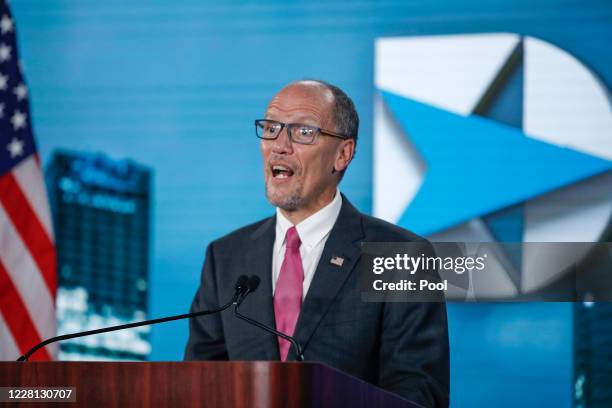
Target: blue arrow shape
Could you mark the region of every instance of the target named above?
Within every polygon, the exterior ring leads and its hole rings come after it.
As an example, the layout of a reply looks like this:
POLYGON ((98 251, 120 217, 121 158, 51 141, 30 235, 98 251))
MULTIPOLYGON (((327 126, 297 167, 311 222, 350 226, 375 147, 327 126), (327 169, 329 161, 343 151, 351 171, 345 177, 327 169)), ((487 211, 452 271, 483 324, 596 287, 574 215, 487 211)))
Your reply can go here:
POLYGON ((605 172, 612 170, 612 162, 573 150, 546 143, 529 137, 518 129, 478 116, 462 116, 385 91, 381 91, 383 99, 406 134, 422 156, 427 166, 422 186, 397 223, 422 235, 429 235, 478 217, 605 172))

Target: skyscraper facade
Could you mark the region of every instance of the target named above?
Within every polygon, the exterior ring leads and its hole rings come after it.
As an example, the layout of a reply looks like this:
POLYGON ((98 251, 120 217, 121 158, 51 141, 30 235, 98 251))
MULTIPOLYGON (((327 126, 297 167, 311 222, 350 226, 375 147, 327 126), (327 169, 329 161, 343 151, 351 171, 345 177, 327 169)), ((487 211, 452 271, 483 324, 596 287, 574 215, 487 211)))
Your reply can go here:
MULTIPOLYGON (((64 151, 56 151, 46 169, 46 177, 55 230, 58 259, 58 273, 59 287, 57 299, 58 335, 141 320, 147 318, 150 256, 151 183, 152 177, 150 169, 129 160, 113 160, 102 154, 76 153, 64 151)), ((150 352, 149 327, 144 327, 64 341, 60 346, 60 360, 145 360, 150 352)))
POLYGON ((576 408, 602 408, 612 406, 612 303, 577 302, 574 306, 574 395, 576 408))

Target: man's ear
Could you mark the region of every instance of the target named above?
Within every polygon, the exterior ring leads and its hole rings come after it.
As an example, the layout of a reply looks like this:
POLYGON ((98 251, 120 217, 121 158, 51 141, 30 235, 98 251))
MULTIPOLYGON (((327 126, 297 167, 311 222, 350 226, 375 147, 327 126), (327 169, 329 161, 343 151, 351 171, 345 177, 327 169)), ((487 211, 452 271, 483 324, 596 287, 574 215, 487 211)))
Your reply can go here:
POLYGON ((349 164, 353 157, 355 148, 355 143, 354 139, 348 139, 342 141, 339 146, 337 152, 336 158, 334 164, 334 170, 337 172, 341 172, 347 168, 349 164))

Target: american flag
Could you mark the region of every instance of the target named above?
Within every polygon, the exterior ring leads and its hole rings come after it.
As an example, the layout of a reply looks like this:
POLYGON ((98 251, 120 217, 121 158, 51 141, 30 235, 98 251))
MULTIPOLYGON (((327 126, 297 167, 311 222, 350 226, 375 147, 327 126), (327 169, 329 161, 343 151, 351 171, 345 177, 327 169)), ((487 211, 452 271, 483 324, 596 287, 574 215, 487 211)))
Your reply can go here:
MULTIPOLYGON (((14 360, 37 343, 55 334, 55 297, 57 284, 55 247, 48 203, 39 159, 34 141, 29 112, 28 91, 21 73, 18 58, 14 21, 5 0, 0 0, 0 360, 14 360)), ((55 348, 46 348, 34 354, 32 360, 53 360, 55 348)))

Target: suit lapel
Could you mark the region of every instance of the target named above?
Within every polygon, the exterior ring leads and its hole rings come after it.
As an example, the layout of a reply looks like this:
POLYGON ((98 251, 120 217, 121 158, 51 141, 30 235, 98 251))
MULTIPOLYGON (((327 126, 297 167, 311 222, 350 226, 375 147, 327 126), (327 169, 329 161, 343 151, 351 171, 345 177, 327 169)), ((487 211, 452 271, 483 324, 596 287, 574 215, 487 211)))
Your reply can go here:
MULTIPOLYGON (((359 241, 364 237, 361 220, 361 215, 348 201, 342 194, 342 206, 337 220, 326 243, 310 286, 303 304, 294 335, 300 344, 305 348, 320 321, 326 313, 353 269, 360 255, 359 241), (343 258, 342 266, 336 265, 340 262, 331 263, 333 257, 343 258)), ((287 359, 292 359, 296 356, 291 349, 287 359)))
MULTIPOLYGON (((267 220, 251 235, 250 245, 243 249, 245 252, 246 264, 248 269, 240 274, 257 275, 260 279, 260 285, 256 292, 247 298, 243 307, 243 312, 248 316, 269 326, 274 327, 275 323, 273 304, 272 283, 272 259, 275 234, 276 217, 274 216, 267 220)), ((279 355, 278 344, 276 337, 262 332, 267 338, 264 343, 265 353, 266 357, 270 360, 279 360, 279 355)))

